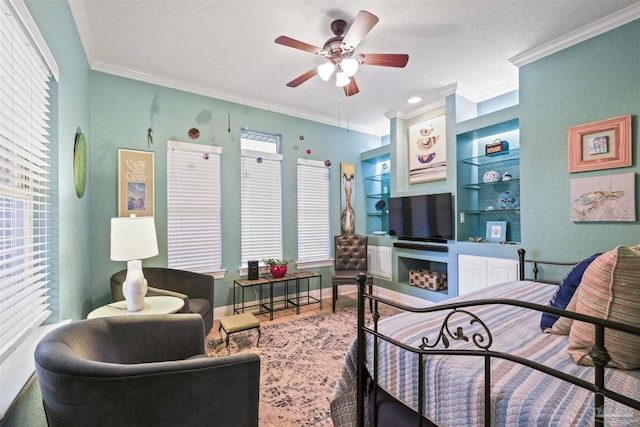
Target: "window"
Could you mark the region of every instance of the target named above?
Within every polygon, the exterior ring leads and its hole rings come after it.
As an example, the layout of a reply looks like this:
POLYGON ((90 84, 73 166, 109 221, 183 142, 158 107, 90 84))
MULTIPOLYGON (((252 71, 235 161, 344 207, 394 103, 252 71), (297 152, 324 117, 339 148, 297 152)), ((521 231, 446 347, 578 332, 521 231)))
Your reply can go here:
POLYGON ((167 142, 167 194, 168 218, 167 222, 168 236, 168 267, 202 273, 210 273, 221 270, 221 157, 222 149, 218 147, 172 141, 167 142))
POLYGON ((275 136, 247 131, 242 131, 241 136, 241 218, 242 266, 246 268, 248 260, 260 260, 268 258, 283 259, 282 238, 281 178, 281 164, 282 156, 278 154, 279 137, 275 136))
POLYGON ((298 223, 298 263, 304 263, 326 261, 330 259, 329 188, 329 170, 323 162, 305 159, 298 159, 297 171, 298 223))
POLYGON ((51 55, 38 31, 33 39, 28 34, 34 34, 35 25, 23 2, 0 0, 0 360, 22 339, 32 327, 40 325, 51 313, 48 300, 51 225, 49 191, 49 162, 48 118, 49 78, 58 72, 51 55))

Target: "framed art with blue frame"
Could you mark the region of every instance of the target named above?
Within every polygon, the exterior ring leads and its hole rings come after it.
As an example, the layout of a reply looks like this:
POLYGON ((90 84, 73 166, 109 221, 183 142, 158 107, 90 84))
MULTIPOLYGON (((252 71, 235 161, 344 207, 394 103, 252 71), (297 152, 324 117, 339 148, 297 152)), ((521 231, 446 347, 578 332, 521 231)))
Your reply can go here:
POLYGON ((486 240, 492 242, 501 242, 506 241, 507 221, 487 221, 486 226, 486 240))

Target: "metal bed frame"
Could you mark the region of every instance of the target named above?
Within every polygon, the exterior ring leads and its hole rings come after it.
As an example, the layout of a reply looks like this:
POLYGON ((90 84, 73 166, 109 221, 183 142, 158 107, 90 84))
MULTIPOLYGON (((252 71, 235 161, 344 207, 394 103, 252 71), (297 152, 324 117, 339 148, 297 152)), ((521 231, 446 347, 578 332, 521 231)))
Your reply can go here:
MULTIPOLYGON (((593 392, 594 396, 594 408, 603 408, 605 397, 640 411, 640 401, 620 394, 608 389, 605 383, 605 368, 611 359, 605 345, 605 329, 610 328, 640 336, 640 328, 624 324, 538 304, 515 300, 493 299, 484 299, 439 305, 426 308, 411 308, 366 292, 366 275, 362 274, 356 279, 358 284, 357 387, 358 391, 357 410, 357 427, 365 426, 365 413, 366 395, 372 392, 372 400, 376 403, 377 386, 374 381, 372 389, 367 393, 366 342, 366 334, 372 335, 374 348, 373 365, 374 379, 378 364, 378 340, 386 341, 418 355, 419 384, 418 391, 418 410, 416 414, 416 425, 421 427, 426 420, 424 416, 424 358, 430 355, 448 355, 479 356, 484 358, 485 415, 484 424, 490 426, 491 414, 491 398, 490 393, 491 375, 490 364, 492 358, 509 360, 542 372, 593 392), (595 374, 592 382, 577 378, 560 371, 515 355, 491 350, 492 340, 491 332, 484 322, 472 313, 464 309, 469 307, 488 304, 517 306, 541 312, 546 312, 593 324, 595 328, 595 344, 589 353, 594 363, 595 374), (443 321, 439 335, 434 339, 424 337, 419 347, 412 347, 378 332, 378 322, 380 318, 378 307, 380 303, 405 311, 418 313, 443 312, 443 321), (482 326, 484 330, 484 337, 476 333, 470 337, 466 335, 463 328, 457 329, 454 333, 450 332, 447 323, 453 313, 463 313, 469 316, 471 321, 482 326), (450 341, 465 340, 475 344, 476 349, 462 350, 448 349, 450 341), (365 326, 365 299, 373 304, 373 326, 365 326)), ((525 280, 525 264, 533 263, 533 280, 538 280, 539 265, 571 266, 577 263, 554 262, 525 259, 525 251, 519 248, 519 280, 525 280)), ((594 411, 594 426, 605 426, 605 414, 600 411, 594 411)), ((374 402, 372 412, 373 425, 377 425, 377 409, 374 402)), ((543 281, 547 283, 558 283, 551 281, 543 281)))

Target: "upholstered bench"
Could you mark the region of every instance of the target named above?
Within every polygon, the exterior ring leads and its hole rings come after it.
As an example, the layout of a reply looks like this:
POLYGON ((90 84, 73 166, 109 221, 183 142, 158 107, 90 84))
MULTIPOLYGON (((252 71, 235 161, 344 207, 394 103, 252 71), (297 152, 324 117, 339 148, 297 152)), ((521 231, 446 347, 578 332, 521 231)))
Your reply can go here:
POLYGON ((243 313, 223 317, 220 319, 219 334, 221 341, 222 339, 221 331, 224 330, 226 335, 226 344, 228 353, 230 353, 230 347, 229 338, 231 334, 243 331, 254 329, 258 329, 258 338, 256 344, 257 347, 261 336, 260 321, 251 313, 243 313))

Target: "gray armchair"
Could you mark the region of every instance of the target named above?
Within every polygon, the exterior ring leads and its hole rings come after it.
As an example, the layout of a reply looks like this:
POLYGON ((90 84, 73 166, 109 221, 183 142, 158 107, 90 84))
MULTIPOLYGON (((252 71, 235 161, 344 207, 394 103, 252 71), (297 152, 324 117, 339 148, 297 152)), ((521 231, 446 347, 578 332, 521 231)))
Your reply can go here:
POLYGON ((204 353, 204 335, 202 317, 194 314, 119 316, 76 321, 60 327, 46 335, 38 344, 35 351, 35 366, 49 426, 201 426, 258 426, 260 359, 255 353, 220 357, 206 357, 204 353))
POLYGON ((357 285, 356 277, 359 273, 363 273, 367 275, 368 292, 372 294, 373 278, 367 271, 368 267, 367 254, 368 256, 368 240, 367 236, 355 234, 344 234, 342 235, 334 236, 334 273, 332 277, 332 311, 335 312, 336 301, 338 297, 337 287, 341 285, 357 285))
MULTIPOLYGON (((212 276, 182 270, 154 267, 143 268, 143 272, 148 284, 147 296, 156 296, 165 295, 178 297, 184 300, 183 313, 199 313, 204 320, 205 334, 209 332, 213 325, 214 299, 214 280, 212 276)), ((126 270, 121 270, 113 275, 110 281, 112 298, 113 302, 124 300, 122 286, 126 277, 126 270)))

